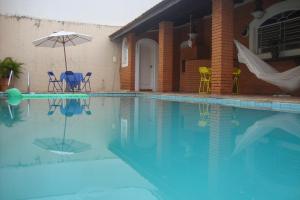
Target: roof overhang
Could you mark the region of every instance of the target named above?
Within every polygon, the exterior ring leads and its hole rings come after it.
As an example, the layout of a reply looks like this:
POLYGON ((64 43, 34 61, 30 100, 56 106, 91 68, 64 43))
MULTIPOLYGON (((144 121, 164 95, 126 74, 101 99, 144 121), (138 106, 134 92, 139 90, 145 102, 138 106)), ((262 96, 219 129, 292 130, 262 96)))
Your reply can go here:
MULTIPOLYGON (((211 14, 211 10, 212 4, 211 0, 164 0, 159 3, 141 15, 109 36, 111 40, 117 40, 121 38, 129 32, 133 32, 137 34, 152 30, 158 29, 158 26, 161 21, 170 21, 174 22, 174 25, 177 26, 188 23, 191 15, 192 15, 193 19, 199 18, 211 14)), ((245 0, 234 0, 235 3, 239 3, 245 0)))
MULTIPOLYGON (((142 32, 141 31, 140 29, 147 30, 151 29, 152 28, 157 27, 159 22, 165 20, 176 20, 176 18, 180 19, 179 15, 180 16, 188 10, 194 7, 192 3, 197 4, 196 8, 197 7, 199 6, 199 2, 202 2, 201 5, 205 4, 206 6, 205 7, 209 9, 209 13, 210 11, 210 7, 207 7, 207 2, 210 2, 210 0, 163 0, 163 1, 159 3, 141 15, 109 36, 111 40, 116 40, 121 37, 122 37, 129 32, 134 31, 142 32)), ((189 14, 186 18, 187 21, 189 18, 189 14)))

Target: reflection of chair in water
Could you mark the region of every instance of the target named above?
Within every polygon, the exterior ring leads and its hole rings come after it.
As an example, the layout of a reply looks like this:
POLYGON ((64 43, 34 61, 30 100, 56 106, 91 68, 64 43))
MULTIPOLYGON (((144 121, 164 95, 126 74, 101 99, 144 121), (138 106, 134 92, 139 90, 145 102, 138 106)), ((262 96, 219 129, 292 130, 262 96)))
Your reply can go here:
POLYGON ((48 99, 49 110, 48 113, 49 116, 54 114, 55 113, 56 109, 60 107, 62 103, 62 99, 48 99))
POLYGON ((207 127, 205 126, 209 125, 209 119, 210 109, 210 105, 206 103, 203 103, 199 104, 199 109, 200 119, 198 123, 198 126, 203 127, 207 127))
POLYGON ((231 122, 232 124, 233 125, 237 127, 241 124, 240 123, 236 114, 237 110, 237 108, 233 107, 232 110, 231 122))
POLYGON ((83 105, 82 107, 80 99, 66 99, 65 104, 63 104, 60 106, 60 110, 62 114, 68 117, 75 115, 79 115, 82 114, 83 109, 83 105))
POLYGON ((83 105, 82 106, 84 111, 87 115, 91 115, 92 113, 90 109, 90 99, 89 97, 87 102, 87 99, 83 99, 83 105))
POLYGON ((296 114, 284 113, 279 113, 281 114, 276 114, 258 121, 248 128, 236 145, 234 152, 234 154, 238 153, 245 149, 256 141, 269 133, 273 130, 275 129, 279 129, 283 130, 288 133, 297 137, 300 138, 300 121, 296 114))
POLYGON ((64 103, 63 99, 48 99, 48 103, 49 107, 48 114, 50 116, 54 114, 57 108, 59 108, 62 114, 69 117, 70 116, 82 114, 83 110, 87 115, 91 115, 92 113, 90 109, 90 97, 87 101, 87 99, 66 99, 64 103))
MULTIPOLYGON (((198 126, 200 127, 204 127, 209 126, 210 120, 210 104, 206 103, 200 103, 199 106, 199 110, 200 118, 198 122, 198 126)), ((237 127, 240 125, 239 121, 236 114, 236 108, 233 108, 232 112, 231 113, 231 124, 237 127)))

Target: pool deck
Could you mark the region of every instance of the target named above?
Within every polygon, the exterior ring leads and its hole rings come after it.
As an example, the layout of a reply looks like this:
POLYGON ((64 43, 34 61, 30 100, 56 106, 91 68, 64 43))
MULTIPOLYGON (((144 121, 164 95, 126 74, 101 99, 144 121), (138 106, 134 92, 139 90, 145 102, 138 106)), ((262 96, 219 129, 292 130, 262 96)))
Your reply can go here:
POLYGON ((198 98, 209 98, 228 99, 232 99, 249 101, 268 102, 275 102, 292 103, 296 103, 300 104, 300 97, 286 96, 288 95, 282 96, 273 96, 253 95, 215 95, 205 94, 185 93, 159 93, 147 92, 143 92, 141 93, 152 95, 156 95, 175 96, 184 96, 198 98))

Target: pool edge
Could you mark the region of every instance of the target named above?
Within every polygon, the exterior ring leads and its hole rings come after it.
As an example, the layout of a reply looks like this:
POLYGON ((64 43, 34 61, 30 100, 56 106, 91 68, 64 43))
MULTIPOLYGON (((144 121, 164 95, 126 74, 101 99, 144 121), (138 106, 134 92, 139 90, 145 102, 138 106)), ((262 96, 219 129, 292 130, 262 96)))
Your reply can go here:
MULTIPOLYGON (((193 94, 175 94, 161 93, 139 92, 99 92, 95 93, 87 93, 91 97, 146 97, 161 100, 182 102, 195 103, 206 103, 227 106, 252 109, 258 109, 278 111, 295 112, 300 112, 300 101, 290 101, 278 99, 263 99, 253 98, 241 97, 237 96, 233 98, 228 96, 197 96, 193 94)), ((5 97, 7 96, 4 92, 0 92, 0 97, 5 97)))

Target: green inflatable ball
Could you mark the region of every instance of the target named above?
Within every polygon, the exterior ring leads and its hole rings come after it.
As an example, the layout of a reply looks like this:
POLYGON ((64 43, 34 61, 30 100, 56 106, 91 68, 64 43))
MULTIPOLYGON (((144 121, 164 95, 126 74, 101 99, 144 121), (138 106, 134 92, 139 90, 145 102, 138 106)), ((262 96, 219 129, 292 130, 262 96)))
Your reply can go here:
POLYGON ((6 90, 6 92, 8 96, 8 100, 7 100, 9 104, 15 106, 20 104, 22 100, 22 93, 16 88, 13 88, 6 90))

